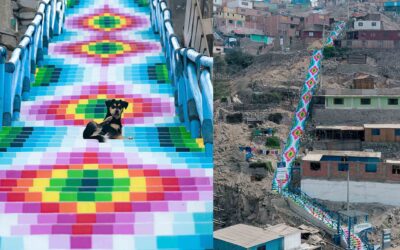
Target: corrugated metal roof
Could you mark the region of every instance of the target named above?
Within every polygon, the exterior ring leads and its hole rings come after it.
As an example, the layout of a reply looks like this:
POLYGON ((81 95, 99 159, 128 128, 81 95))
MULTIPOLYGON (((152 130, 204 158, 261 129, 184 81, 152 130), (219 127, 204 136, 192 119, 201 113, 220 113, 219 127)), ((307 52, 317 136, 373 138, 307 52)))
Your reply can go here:
POLYGON ((364 124, 364 127, 367 128, 392 128, 397 129, 395 128, 400 128, 400 124, 364 124))
POLYGON ((317 151, 312 151, 302 158, 302 160, 307 161, 320 161, 323 155, 324 156, 341 156, 360 157, 368 157, 381 158, 381 152, 375 152, 355 151, 345 151, 325 150, 315 150, 317 151))
POLYGON ((400 88, 396 88, 398 89, 325 89, 321 91, 319 95, 324 96, 400 96, 400 88))
POLYGON ((240 246, 248 248, 255 246, 277 239, 282 238, 282 236, 273 231, 268 229, 264 229, 256 227, 243 224, 239 224, 218 230, 214 232, 214 238, 240 246))
POLYGON ((361 131, 365 129, 361 126, 316 126, 316 129, 327 130, 338 130, 347 131, 351 130, 352 131, 361 131))
POLYGON ((268 227, 268 229, 273 231, 280 235, 287 236, 287 235, 291 235, 297 233, 301 233, 301 230, 298 229, 290 226, 284 223, 280 223, 282 224, 273 225, 275 226, 268 227))

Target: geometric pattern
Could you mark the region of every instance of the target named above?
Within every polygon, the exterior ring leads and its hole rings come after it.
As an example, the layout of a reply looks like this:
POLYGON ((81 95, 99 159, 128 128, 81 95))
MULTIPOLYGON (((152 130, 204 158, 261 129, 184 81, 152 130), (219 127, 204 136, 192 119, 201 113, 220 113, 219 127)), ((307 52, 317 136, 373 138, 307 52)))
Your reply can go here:
MULTIPOLYGON (((321 63, 323 57, 322 50, 314 50, 310 60, 307 77, 302 88, 301 96, 293 120, 291 132, 288 136, 286 144, 281 157, 285 165, 286 179, 277 179, 277 173, 275 173, 275 177, 273 181, 272 188, 275 190, 287 188, 290 180, 290 173, 292 165, 299 149, 301 136, 304 132, 306 120, 309 111, 310 103, 314 93, 314 90, 318 82, 321 63)), ((333 45, 333 40, 336 39, 344 27, 344 23, 339 23, 336 27, 334 31, 332 31, 324 46, 329 46, 333 45)), ((283 174, 279 174, 280 178, 282 178, 283 174)), ((282 169, 280 169, 281 173, 282 169)))
POLYGON ((64 83, 68 81, 75 80, 70 78, 77 75, 81 75, 83 73, 83 69, 81 68, 70 66, 68 67, 64 66, 60 66, 53 64, 49 64, 41 67, 37 68, 36 73, 35 82, 31 85, 35 87, 42 86, 46 87, 51 86, 52 86, 58 83, 64 83))
POLYGON ((135 28, 139 28, 148 25, 148 21, 145 17, 141 16, 134 16, 127 14, 120 13, 117 9, 112 8, 107 5, 106 4, 103 8, 94 10, 93 13, 90 14, 69 19, 66 25, 67 28, 76 29, 83 29, 102 32, 108 32, 121 31, 130 29, 135 28))
POLYGON ((64 30, 62 34, 53 38, 49 45, 48 54, 44 56, 43 64, 37 68, 34 81, 31 85, 29 100, 21 103, 20 121, 15 121, 12 127, 0 127, 0 250, 26 250, 107 249, 120 250, 135 249, 139 250, 160 249, 213 249, 213 159, 206 155, 203 139, 194 139, 176 115, 174 100, 174 87, 171 83, 159 36, 151 31, 149 0, 68 0, 64 30), (86 123, 91 120, 100 121, 105 117, 105 99, 125 99, 129 104, 122 117, 124 137, 132 137, 132 140, 108 140, 104 143, 83 139, 82 134, 86 123))
MULTIPOLYGON (((292 165, 299 150, 301 136, 304 132, 305 124, 310 105, 309 104, 313 95, 315 85, 317 84, 322 58, 322 50, 315 50, 313 53, 305 82, 302 89, 301 98, 298 104, 293 121, 291 132, 288 136, 286 145, 284 150, 282 153, 282 160, 285 167, 284 178, 282 178, 282 168, 276 171, 272 186, 273 190, 282 190, 282 194, 288 197, 296 203, 312 216, 332 229, 336 230, 337 226, 337 222, 331 218, 331 215, 327 213, 317 205, 310 200, 306 194, 298 195, 286 190, 289 184, 292 165)), ((350 242, 347 242, 347 237, 349 233, 345 227, 341 227, 340 230, 341 238, 350 248, 360 250, 365 249, 362 240, 357 234, 350 232, 350 242)), ((345 22, 340 22, 330 34, 330 35, 325 42, 324 47, 330 47, 334 45, 334 41, 345 28, 345 22)))
POLYGON ((92 95, 83 94, 76 96, 65 96, 48 101, 37 101, 33 103, 29 102, 24 105, 21 110, 21 116, 25 119, 31 119, 48 121, 48 124, 59 125, 72 125, 81 126, 86 124, 91 120, 101 122, 104 118, 107 112, 105 105, 106 99, 121 99, 126 101, 130 104, 124 112, 124 123, 128 125, 135 124, 140 124, 144 122, 146 118, 169 116, 173 113, 173 105, 169 98, 154 98, 141 95, 102 94, 92 95))
POLYGON ((130 80, 137 81, 149 81, 160 84, 169 83, 170 83, 167 67, 165 63, 156 63, 154 64, 150 64, 139 68, 135 65, 129 66, 125 68, 125 78, 130 80), (147 72, 147 75, 142 73, 147 72))
POLYGON ((141 54, 160 51, 160 47, 159 44, 152 42, 128 41, 107 37, 109 36, 106 36, 86 41, 74 42, 53 46, 53 52, 55 53, 72 56, 80 58, 86 58, 87 63, 101 64, 101 65, 105 66, 112 64, 124 63, 124 58, 129 57, 137 56, 141 54))

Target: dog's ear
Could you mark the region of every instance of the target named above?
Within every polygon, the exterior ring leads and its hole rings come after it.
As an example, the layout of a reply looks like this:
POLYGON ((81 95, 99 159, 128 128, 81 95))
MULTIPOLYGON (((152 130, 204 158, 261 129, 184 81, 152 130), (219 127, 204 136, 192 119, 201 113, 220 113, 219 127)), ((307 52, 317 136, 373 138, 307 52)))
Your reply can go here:
POLYGON ((105 103, 108 109, 112 104, 114 101, 115 103, 115 99, 111 99, 113 100, 106 100, 105 103))
POLYGON ((127 109, 127 108, 129 104, 128 102, 124 101, 121 100, 120 102, 122 107, 125 109, 127 109))

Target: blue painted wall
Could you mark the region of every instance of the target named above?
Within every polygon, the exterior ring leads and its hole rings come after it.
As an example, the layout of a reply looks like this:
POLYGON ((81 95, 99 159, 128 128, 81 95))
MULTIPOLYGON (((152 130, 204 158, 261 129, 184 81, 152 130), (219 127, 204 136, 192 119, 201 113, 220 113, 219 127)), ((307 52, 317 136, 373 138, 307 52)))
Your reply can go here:
POLYGON ((266 245, 266 249, 269 250, 282 250, 284 249, 283 236, 282 238, 276 239, 269 242, 264 243, 247 249, 243 247, 235 245, 231 243, 223 241, 218 239, 214 239, 214 250, 257 250, 257 248, 266 245))

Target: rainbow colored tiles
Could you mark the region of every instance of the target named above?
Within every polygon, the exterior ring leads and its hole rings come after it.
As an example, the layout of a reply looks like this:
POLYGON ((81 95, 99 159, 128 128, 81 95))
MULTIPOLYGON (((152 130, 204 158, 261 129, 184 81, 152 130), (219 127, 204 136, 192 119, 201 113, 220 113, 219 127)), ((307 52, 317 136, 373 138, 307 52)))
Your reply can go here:
POLYGON ((106 4, 103 8, 95 10, 90 14, 69 19, 66 24, 66 27, 72 29, 82 29, 103 32, 108 32, 121 31, 149 26, 149 20, 141 15, 136 15, 136 16, 124 13, 122 13, 117 9, 112 8, 106 4))
POLYGON ((174 93, 158 35, 152 34, 147 0, 69 0, 63 34, 53 39, 42 65, 36 69, 35 80, 31 85, 29 100, 21 103, 20 121, 15 121, 12 127, 0 127, 0 250, 34 250, 99 249, 120 250, 135 249, 139 250, 162 249, 212 249, 213 217, 213 160, 205 155, 204 140, 192 137, 176 115, 174 93), (102 121, 106 113, 105 100, 114 98, 126 100, 129 104, 122 117, 124 140, 109 140, 105 143, 100 143, 95 140, 82 140, 82 134, 86 123, 92 120, 102 121))
POLYGON ((152 42, 128 41, 121 39, 105 36, 83 41, 66 43, 58 46, 58 45, 53 46, 51 52, 63 55, 67 55, 80 58, 84 58, 86 63, 100 64, 105 66, 112 64, 125 63, 124 58, 134 57, 142 54, 154 52, 159 52, 161 49, 159 44, 152 42))

